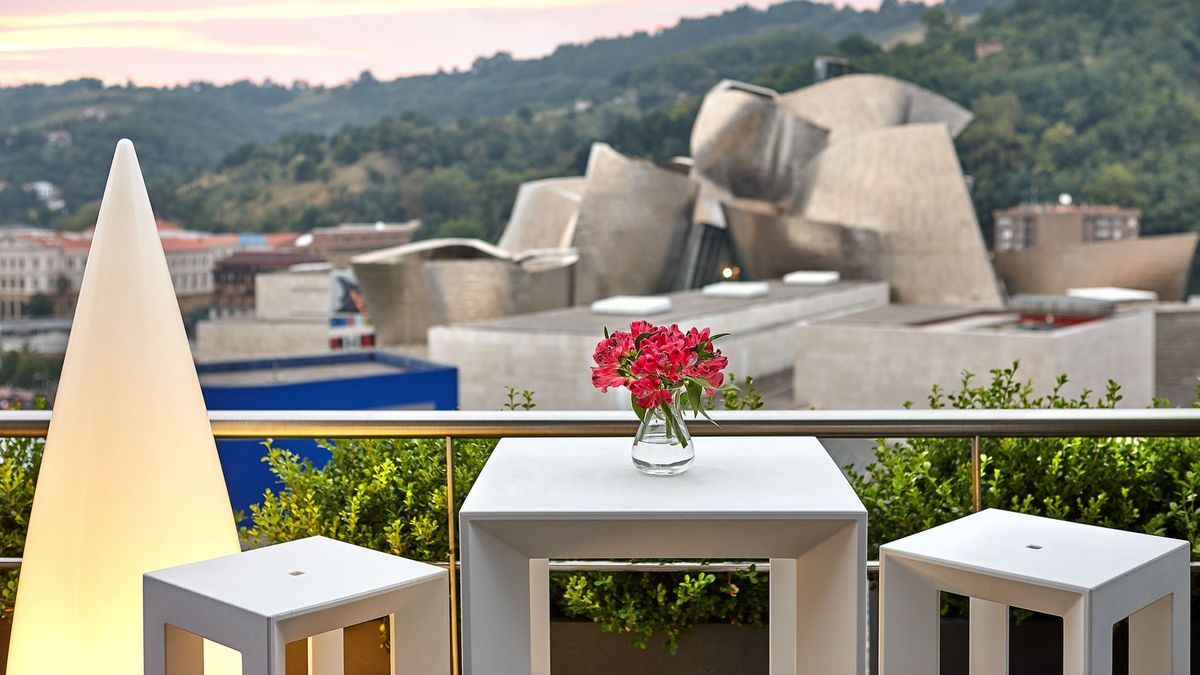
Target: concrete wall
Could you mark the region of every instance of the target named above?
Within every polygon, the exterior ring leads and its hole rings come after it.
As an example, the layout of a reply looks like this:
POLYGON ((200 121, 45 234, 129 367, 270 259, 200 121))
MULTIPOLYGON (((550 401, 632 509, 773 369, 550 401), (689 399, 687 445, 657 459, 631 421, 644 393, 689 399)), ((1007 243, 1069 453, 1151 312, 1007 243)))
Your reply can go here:
POLYGON ((1085 388, 1103 393, 1110 378, 1121 384, 1124 397, 1121 406, 1138 407, 1149 404, 1154 390, 1154 320, 1151 311, 1129 311, 1104 320, 1048 332, 1017 333, 976 330, 962 331, 925 327, 828 322, 801 326, 795 341, 794 400, 795 406, 825 409, 894 409, 911 400, 917 407, 926 407, 931 385, 936 383, 948 391, 959 390, 963 370, 975 373, 977 385, 988 381, 992 369, 1008 367, 1020 360, 1019 378, 1033 380, 1038 395, 1047 392, 1061 372, 1071 379, 1064 392, 1072 397, 1085 388))
POLYGON ((330 313, 331 297, 331 281, 329 272, 291 272, 286 271, 255 275, 256 316, 261 319, 275 320, 292 319, 327 319, 330 313))
POLYGON ((1200 305, 1171 304, 1156 307, 1156 330, 1155 334, 1156 352, 1155 365, 1156 395, 1167 399, 1176 406, 1187 406, 1196 400, 1197 379, 1200 375, 1200 305))
MULTIPOLYGON (((537 330, 537 315, 529 315, 529 326, 515 329, 480 324, 431 328, 429 332, 429 360, 458 367, 461 409, 497 410, 504 401, 506 385, 534 390, 539 408, 555 410, 609 410, 630 408, 628 393, 623 390, 604 394, 592 387, 590 377, 594 348, 603 335, 580 332, 553 332, 537 330)), ((888 289, 882 282, 849 285, 820 294, 771 302, 747 303, 742 308, 717 315, 688 317, 685 327, 708 326, 715 332, 731 332, 717 344, 730 360, 729 371, 741 375, 759 376, 791 368, 791 347, 797 339, 797 320, 827 318, 886 305, 888 289)))
POLYGON ((323 353, 329 351, 330 322, 326 319, 303 321, 291 320, 278 320, 228 319, 198 322, 195 349, 195 356, 198 361, 213 361, 323 353))

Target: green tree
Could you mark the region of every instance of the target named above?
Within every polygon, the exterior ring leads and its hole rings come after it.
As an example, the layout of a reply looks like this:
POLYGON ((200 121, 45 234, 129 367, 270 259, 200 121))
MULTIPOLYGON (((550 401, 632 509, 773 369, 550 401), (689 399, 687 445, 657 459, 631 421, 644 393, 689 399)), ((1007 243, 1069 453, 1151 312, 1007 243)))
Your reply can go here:
POLYGON ((44 293, 39 292, 30 297, 29 302, 24 305, 22 309, 25 316, 36 318, 49 317, 54 315, 54 302, 52 298, 44 293))
POLYGON ((1122 163, 1110 163, 1101 167, 1097 173, 1095 178, 1087 187, 1085 193, 1090 202, 1131 206, 1139 205, 1142 201, 1137 190, 1136 179, 1132 171, 1122 163))

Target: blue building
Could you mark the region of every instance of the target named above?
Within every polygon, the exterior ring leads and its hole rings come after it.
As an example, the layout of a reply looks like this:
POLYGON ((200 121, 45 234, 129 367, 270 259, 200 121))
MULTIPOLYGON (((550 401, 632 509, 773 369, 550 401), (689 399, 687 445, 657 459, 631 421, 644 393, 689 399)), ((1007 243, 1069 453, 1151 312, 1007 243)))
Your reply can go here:
MULTIPOLYGON (((209 410, 386 410, 409 409, 452 410, 458 406, 457 369, 380 351, 361 351, 311 356, 198 364, 197 368, 206 405, 209 410)), ((248 515, 250 505, 259 502, 266 488, 278 489, 275 478, 261 459, 267 454, 260 439, 218 440, 217 447, 233 508, 248 515)), ((329 455, 310 439, 282 439, 275 444, 309 459, 316 466, 323 466, 329 455)))

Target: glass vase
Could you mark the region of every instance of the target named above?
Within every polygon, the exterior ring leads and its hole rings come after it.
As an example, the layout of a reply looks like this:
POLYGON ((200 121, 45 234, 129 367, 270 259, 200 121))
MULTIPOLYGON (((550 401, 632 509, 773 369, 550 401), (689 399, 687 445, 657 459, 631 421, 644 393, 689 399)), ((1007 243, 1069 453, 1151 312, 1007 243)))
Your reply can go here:
POLYGON ((649 410, 640 424, 632 446, 632 461, 636 468, 643 473, 654 476, 669 476, 681 473, 688 469, 694 460, 694 444, 676 400, 670 407, 671 418, 670 422, 661 407, 649 410))

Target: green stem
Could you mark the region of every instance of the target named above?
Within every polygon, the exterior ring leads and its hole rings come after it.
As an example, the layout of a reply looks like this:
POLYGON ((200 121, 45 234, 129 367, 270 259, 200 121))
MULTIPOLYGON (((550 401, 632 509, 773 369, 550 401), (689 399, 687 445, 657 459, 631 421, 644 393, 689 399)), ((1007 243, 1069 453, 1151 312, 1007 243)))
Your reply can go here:
POLYGON ((683 433, 679 422, 675 417, 670 405, 664 402, 660 405, 669 434, 673 434, 679 441, 682 447, 686 448, 688 444, 686 437, 683 433))

